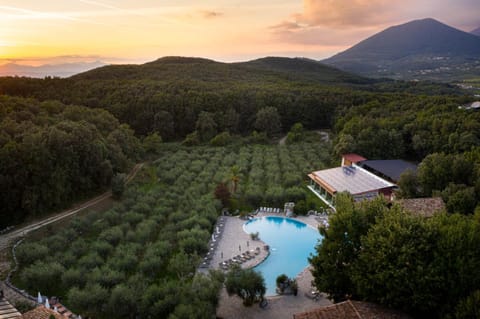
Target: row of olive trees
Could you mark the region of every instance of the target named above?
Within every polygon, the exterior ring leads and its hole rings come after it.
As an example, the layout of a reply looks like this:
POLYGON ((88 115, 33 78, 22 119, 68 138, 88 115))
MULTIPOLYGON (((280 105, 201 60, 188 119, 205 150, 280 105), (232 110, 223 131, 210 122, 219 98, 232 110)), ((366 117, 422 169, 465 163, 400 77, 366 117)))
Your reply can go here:
POLYGON ((99 318, 147 318, 151 317, 174 318, 188 315, 192 318, 210 317, 214 312, 220 279, 214 274, 199 280, 195 275, 196 268, 205 254, 212 229, 222 205, 214 196, 214 190, 219 182, 225 181, 230 189, 242 199, 252 185, 257 186, 259 199, 266 202, 276 199, 268 192, 273 187, 278 187, 281 203, 297 196, 304 196, 305 189, 298 188, 305 176, 300 167, 310 165, 301 162, 301 155, 306 149, 321 155, 322 149, 315 145, 262 146, 254 145, 235 149, 219 147, 202 147, 173 149, 167 146, 159 152, 160 158, 139 173, 139 180, 126 188, 120 204, 105 213, 74 220, 69 227, 58 231, 38 242, 29 242, 19 246, 18 255, 22 266, 18 283, 33 293, 40 291, 45 294, 60 296, 75 312, 99 318), (268 174, 280 175, 279 180, 273 180, 274 184, 269 184, 268 174), (286 184, 281 181, 289 173, 293 180, 286 184), (300 195, 294 194, 289 198, 289 192, 296 187, 300 195), (204 288, 196 287, 197 280, 205 283, 204 288), (189 308, 190 301, 198 304, 196 308, 189 308), (238 182, 235 191, 232 182, 238 182), (256 171, 261 178, 254 178, 256 171), (287 156, 291 153, 299 153, 294 156, 287 156))
POLYGON ((169 317, 174 318, 209 318, 215 311, 218 292, 222 281, 215 274, 204 277, 194 276, 196 268, 206 251, 213 223, 217 216, 218 203, 211 194, 208 184, 216 170, 206 167, 207 162, 213 169, 223 158, 212 153, 198 153, 192 158, 186 151, 172 154, 166 153, 157 163, 159 167, 147 168, 141 173, 143 182, 126 189, 121 205, 99 216, 93 216, 76 220, 67 229, 57 232, 41 241, 28 243, 19 247, 19 259, 23 267, 20 274, 20 284, 34 293, 38 290, 50 295, 59 295, 75 312, 99 318, 169 317), (184 168, 172 177, 167 166, 184 168))

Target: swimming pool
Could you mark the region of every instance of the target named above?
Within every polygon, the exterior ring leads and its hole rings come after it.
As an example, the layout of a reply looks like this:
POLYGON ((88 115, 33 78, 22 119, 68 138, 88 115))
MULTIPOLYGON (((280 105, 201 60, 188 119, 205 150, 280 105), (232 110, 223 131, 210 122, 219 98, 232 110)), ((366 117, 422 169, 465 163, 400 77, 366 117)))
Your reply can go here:
POLYGON ((276 295, 276 278, 283 273, 291 278, 295 278, 302 270, 308 266, 308 258, 310 254, 315 252, 315 246, 322 237, 316 229, 296 220, 282 217, 271 216, 252 219, 244 224, 244 230, 248 233, 252 233, 259 232, 260 239, 270 246, 270 254, 266 260, 253 269, 261 272, 265 279, 267 289, 266 296, 276 295))

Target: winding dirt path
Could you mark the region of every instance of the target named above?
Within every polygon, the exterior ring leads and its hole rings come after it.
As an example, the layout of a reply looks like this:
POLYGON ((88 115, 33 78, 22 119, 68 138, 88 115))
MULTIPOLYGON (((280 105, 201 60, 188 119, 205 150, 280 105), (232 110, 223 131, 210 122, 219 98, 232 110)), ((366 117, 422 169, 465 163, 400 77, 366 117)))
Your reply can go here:
MULTIPOLYGON (((323 142, 329 142, 330 140, 330 136, 328 131, 326 130, 315 130, 312 132, 315 132, 320 135, 323 142)), ((285 145, 288 135, 283 136, 278 142, 279 145, 285 145)))
MULTIPOLYGON (((85 202, 80 203, 75 205, 74 207, 47 218, 42 219, 6 234, 0 236, 0 252, 5 249, 9 248, 15 240, 26 235, 31 232, 45 226, 53 223, 70 216, 74 215, 79 212, 85 209, 98 204, 106 199, 110 198, 112 194, 110 190, 85 202)), ((126 183, 130 182, 136 175, 141 168, 143 167, 144 163, 138 163, 134 167, 128 175, 126 179, 126 183)))

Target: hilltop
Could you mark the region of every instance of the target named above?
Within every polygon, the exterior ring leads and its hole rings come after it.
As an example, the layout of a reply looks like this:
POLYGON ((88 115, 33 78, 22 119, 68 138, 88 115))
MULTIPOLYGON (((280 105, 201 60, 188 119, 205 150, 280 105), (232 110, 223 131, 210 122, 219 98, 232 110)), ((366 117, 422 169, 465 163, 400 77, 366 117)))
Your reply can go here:
POLYGON ((474 35, 451 27, 433 19, 414 20, 401 25, 391 27, 364 40, 345 51, 337 54, 330 58, 322 61, 328 64, 347 71, 374 77, 388 77, 404 79, 425 79, 446 80, 466 77, 470 74, 480 74, 480 38, 474 35))
POLYGON ((312 81, 318 83, 332 84, 353 83, 372 83, 369 79, 346 72, 310 59, 298 58, 291 58, 269 57, 241 63, 224 63, 202 58, 192 57, 179 57, 171 56, 160 58, 154 61, 139 65, 109 65, 82 73, 71 77, 76 80, 111 80, 115 79, 132 80, 181 81, 200 81, 224 83, 239 82, 275 82, 279 80, 298 81, 312 81))

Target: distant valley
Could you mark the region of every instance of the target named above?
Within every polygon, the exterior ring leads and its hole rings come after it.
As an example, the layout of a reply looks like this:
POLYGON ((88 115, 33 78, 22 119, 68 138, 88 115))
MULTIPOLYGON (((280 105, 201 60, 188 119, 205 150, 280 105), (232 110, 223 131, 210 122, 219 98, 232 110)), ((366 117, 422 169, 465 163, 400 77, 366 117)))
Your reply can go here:
POLYGON ((67 77, 96 68, 106 65, 106 64, 100 61, 95 61, 93 62, 81 62, 71 63, 53 64, 49 64, 34 66, 11 63, 0 65, 0 76, 9 76, 13 75, 20 76, 38 78, 42 78, 47 76, 56 77, 67 77))

